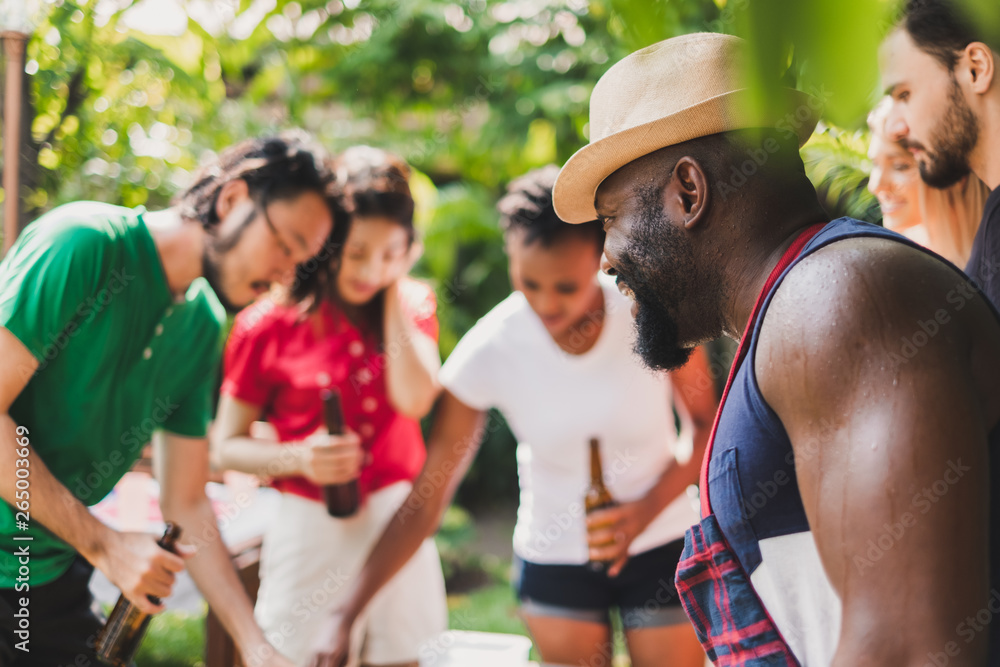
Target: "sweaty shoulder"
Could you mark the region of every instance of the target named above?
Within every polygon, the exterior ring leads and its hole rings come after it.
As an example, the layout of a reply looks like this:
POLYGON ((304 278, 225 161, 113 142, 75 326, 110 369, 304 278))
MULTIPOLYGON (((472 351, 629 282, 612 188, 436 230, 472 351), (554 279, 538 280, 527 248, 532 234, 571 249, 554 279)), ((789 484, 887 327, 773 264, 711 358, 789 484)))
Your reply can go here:
POLYGON ((832 243, 803 259, 788 273, 776 291, 761 327, 754 364, 760 388, 770 403, 779 391, 821 395, 860 385, 858 380, 872 370, 916 369, 957 363, 971 369, 971 358, 1000 360, 998 317, 966 278, 934 255, 893 240, 881 238, 851 238, 832 243))

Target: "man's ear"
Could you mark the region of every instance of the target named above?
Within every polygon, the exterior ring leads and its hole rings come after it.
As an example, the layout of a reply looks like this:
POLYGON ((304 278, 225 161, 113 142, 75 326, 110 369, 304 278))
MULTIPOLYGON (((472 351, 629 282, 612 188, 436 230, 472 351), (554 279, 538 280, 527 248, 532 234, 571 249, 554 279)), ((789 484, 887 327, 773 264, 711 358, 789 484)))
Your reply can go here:
POLYGON ((219 221, 225 220, 235 207, 249 198, 249 189, 246 181, 239 179, 235 179, 223 185, 220 191, 215 204, 215 212, 219 221))
POLYGON ((670 179, 664 191, 664 210, 672 220, 680 221, 686 229, 690 229, 702 222, 706 216, 710 201, 710 194, 707 177, 704 170, 697 160, 686 155, 677 161, 670 179))
POLYGON ((973 42, 966 46, 962 64, 966 66, 970 75, 972 91, 981 95, 987 93, 991 87, 995 75, 996 55, 989 46, 981 42, 973 42))

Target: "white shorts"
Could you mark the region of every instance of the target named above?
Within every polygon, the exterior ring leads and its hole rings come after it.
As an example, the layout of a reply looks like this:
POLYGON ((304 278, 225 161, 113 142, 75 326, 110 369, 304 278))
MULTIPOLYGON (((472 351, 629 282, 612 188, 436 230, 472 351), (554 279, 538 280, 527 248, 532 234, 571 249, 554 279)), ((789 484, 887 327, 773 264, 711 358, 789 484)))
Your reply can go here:
MULTIPOLYGON (((268 640, 282 653, 298 665, 306 665, 316 636, 328 619, 328 612, 340 602, 345 585, 357 574, 369 552, 400 505, 405 501, 411 487, 410 482, 398 482, 371 494, 357 515, 346 520, 329 517, 324 504, 283 492, 279 513, 264 535, 260 573, 261 581, 255 615, 268 640)), ((362 663, 376 665, 417 661, 419 645, 447 629, 447 605, 439 555, 430 537, 396 576, 377 594, 354 626, 350 665, 362 663)))

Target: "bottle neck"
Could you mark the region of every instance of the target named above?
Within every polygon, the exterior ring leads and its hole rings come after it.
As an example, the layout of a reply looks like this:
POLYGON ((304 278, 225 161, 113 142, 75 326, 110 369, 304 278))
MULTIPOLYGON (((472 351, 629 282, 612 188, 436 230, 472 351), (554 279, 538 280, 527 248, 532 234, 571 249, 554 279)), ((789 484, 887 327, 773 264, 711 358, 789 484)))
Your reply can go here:
POLYGON ((179 527, 175 524, 167 522, 164 534, 158 542, 159 546, 164 549, 171 552, 176 553, 176 543, 179 538, 181 531, 179 527))
POLYGON ((590 453, 591 461, 590 465, 591 475, 591 484, 595 486, 603 487, 603 473, 600 455, 599 442, 595 439, 590 441, 590 453))

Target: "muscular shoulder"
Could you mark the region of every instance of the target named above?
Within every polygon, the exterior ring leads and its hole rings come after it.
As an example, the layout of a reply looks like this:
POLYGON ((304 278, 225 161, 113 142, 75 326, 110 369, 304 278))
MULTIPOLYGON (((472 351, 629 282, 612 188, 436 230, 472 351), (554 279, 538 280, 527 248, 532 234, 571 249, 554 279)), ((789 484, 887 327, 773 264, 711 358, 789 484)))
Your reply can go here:
POLYGON ((837 242, 810 255, 789 272, 774 296, 761 329, 755 362, 759 385, 769 401, 783 395, 836 397, 863 386, 862 379, 872 373, 889 377, 901 370, 937 365, 949 358, 954 363, 974 338, 974 314, 987 312, 986 304, 963 277, 935 257, 904 244, 886 239, 859 238, 837 242))

